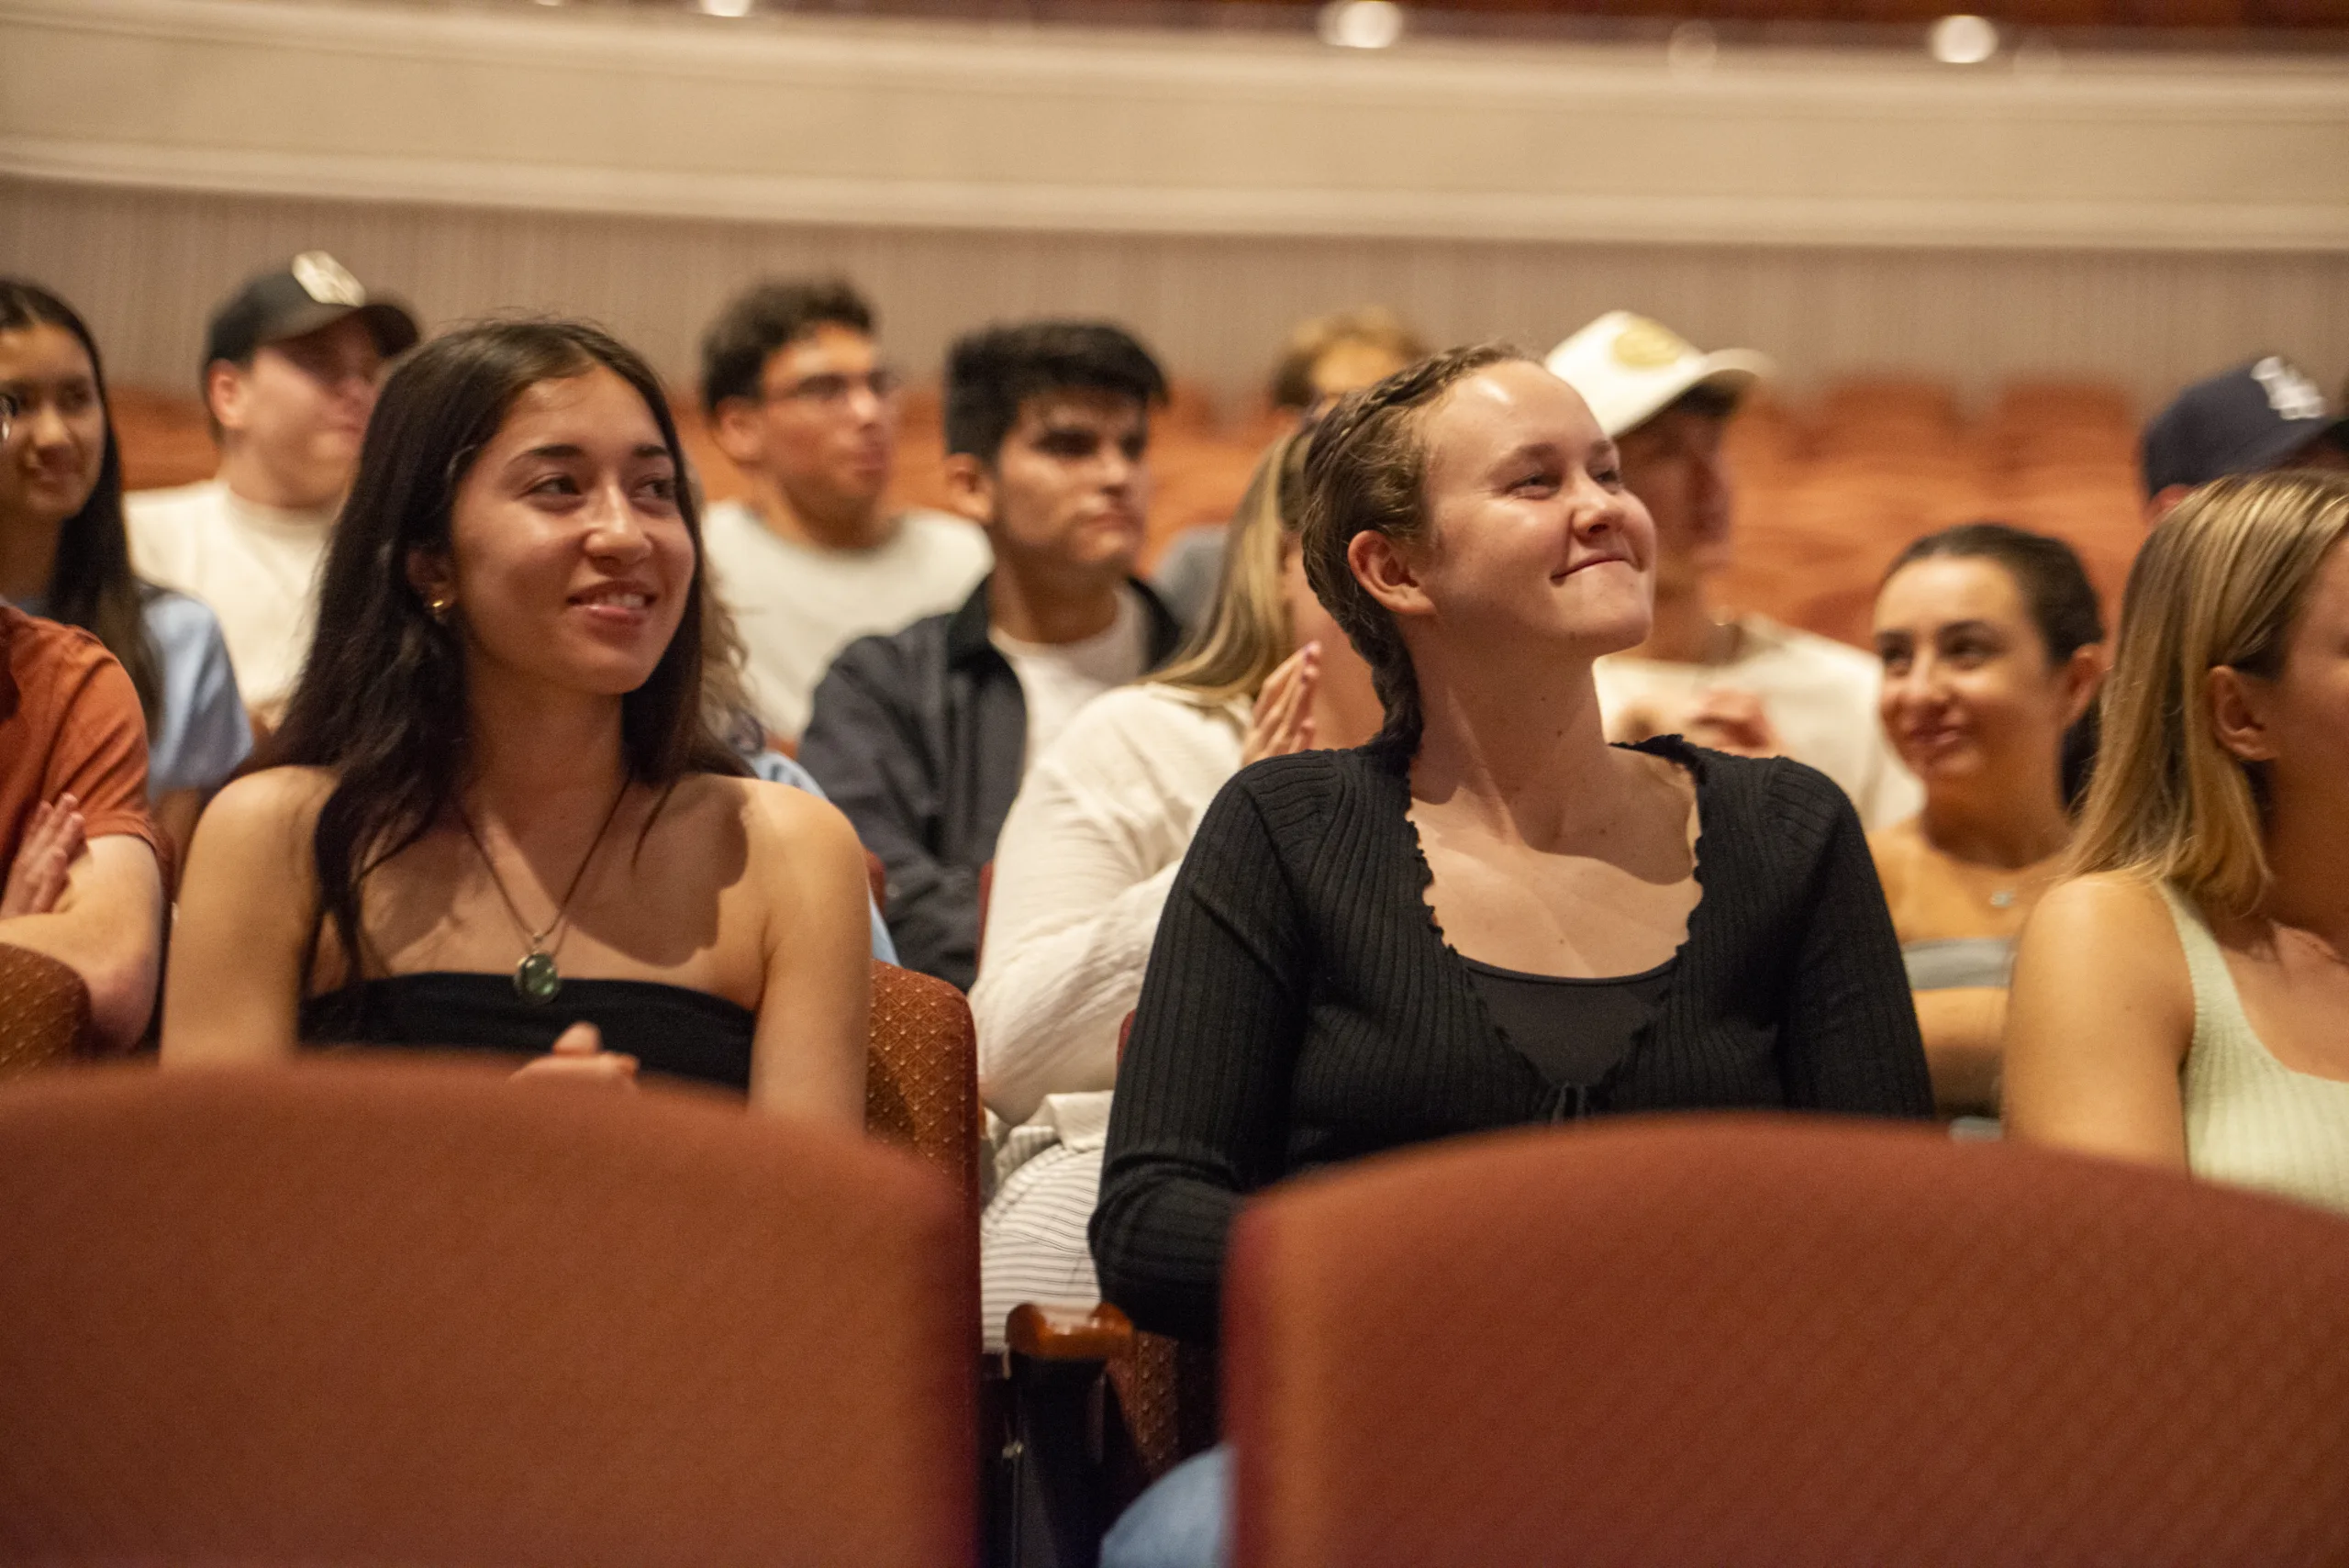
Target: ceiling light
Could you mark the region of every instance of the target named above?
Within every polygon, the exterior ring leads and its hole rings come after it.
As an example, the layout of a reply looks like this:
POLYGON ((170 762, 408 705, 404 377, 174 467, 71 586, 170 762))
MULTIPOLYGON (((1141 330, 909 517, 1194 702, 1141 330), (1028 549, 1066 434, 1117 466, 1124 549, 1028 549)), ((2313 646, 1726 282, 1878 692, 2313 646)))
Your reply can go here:
POLYGON ((699 9, 709 16, 735 18, 748 17, 752 7, 753 0, 698 0, 699 9))
POLYGON ((1404 30, 1405 16, 1402 7, 1392 0, 1330 0, 1319 12, 1319 35, 1324 42, 1333 46, 1358 49, 1384 49, 1397 42, 1404 30))
POLYGON ((1705 21, 1682 21, 1672 28, 1666 46, 1667 67, 1676 72, 1694 72, 1708 70, 1715 63, 1719 51, 1718 39, 1714 28, 1705 21))
POLYGON ((1979 16, 1960 14, 1944 17, 1933 24, 1928 34, 1928 48, 1933 58, 1945 64, 1966 65, 1981 63, 1995 55, 1999 44, 1999 34, 1992 21, 1979 16))

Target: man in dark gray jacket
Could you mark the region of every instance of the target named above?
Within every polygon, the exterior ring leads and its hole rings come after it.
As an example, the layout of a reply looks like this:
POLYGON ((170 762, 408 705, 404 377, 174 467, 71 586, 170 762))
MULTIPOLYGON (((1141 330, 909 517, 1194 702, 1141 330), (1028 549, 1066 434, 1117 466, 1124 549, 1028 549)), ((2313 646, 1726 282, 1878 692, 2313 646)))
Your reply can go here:
POLYGON ((979 879, 1027 767, 1085 701, 1164 662, 1180 637, 1174 618, 1131 572, 1144 540, 1149 411, 1165 396, 1164 378, 1147 350, 1126 332, 1103 323, 1043 322, 986 328, 961 339, 949 353, 945 408, 948 480, 955 508, 985 528, 996 567, 960 609, 846 647, 818 686, 799 757, 887 868, 887 920, 902 962, 967 989, 974 979, 979 935, 979 879))

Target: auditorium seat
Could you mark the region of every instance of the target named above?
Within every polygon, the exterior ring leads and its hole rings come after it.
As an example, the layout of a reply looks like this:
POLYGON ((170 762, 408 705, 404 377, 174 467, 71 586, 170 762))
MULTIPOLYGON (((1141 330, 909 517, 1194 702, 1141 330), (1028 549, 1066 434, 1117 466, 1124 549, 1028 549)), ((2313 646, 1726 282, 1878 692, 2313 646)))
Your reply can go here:
POLYGON ((687 1093, 517 1092, 501 1073, 452 1066, 340 1062, 277 1072, 105 1069, 26 1080, 0 1098, 0 1556, 13 1562, 575 1565, 749 1562, 967 1565, 975 1555, 969 1219, 952 1186, 902 1153, 822 1126, 765 1118, 687 1093))
MULTIPOLYGON (((1872 590, 1886 562, 1918 534, 1974 518, 1999 518, 2064 537, 2099 565, 2094 576, 2110 612, 2144 526, 2136 484, 2136 415, 2126 395, 2107 384, 2045 377, 2019 381, 1993 394, 1970 418, 1949 385, 1918 377, 1883 373, 1841 377, 1807 400, 1766 389, 1751 397, 1731 425, 1723 445, 1741 492, 1733 566, 1723 585, 1731 607, 1759 612, 1801 626, 1815 607, 1825 618, 1809 629, 1849 636, 1853 596, 1872 590)), ((1264 446, 1286 426, 1259 402, 1235 402, 1226 427, 1213 427, 1214 400, 1200 384, 1178 379, 1175 404, 1158 423, 1152 460, 1154 497, 1141 564, 1146 572, 1184 528, 1229 519, 1264 446)), ((129 390, 115 394, 127 468, 143 484, 182 483, 210 472, 212 456, 195 399, 129 390)), ((899 505, 946 506, 937 385, 924 383, 901 394, 901 436, 893 497, 899 505)), ((708 497, 740 497, 744 481, 712 444, 690 398, 675 405, 680 432, 708 497)))
POLYGON ((127 491, 172 487, 208 478, 217 465, 217 456, 202 403, 192 394, 167 394, 136 387, 110 386, 107 394, 120 444, 123 485, 127 491))
POLYGON ((75 971, 59 960, 26 948, 0 943, 0 1082, 67 1060, 90 1044, 90 998, 86 985, 75 971))
MULTIPOLYGON (((1085 1309, 1028 1304, 1014 1308, 1007 1322, 1008 1416, 1002 1557, 1013 1568, 1091 1562, 1108 1523, 1142 1490, 1181 1461, 1214 1444, 1218 1426, 1217 1362, 1212 1350, 1137 1329, 1121 1310, 1105 1303, 1085 1309)), ((1121 1061, 1134 1021, 1130 1012, 1120 1024, 1118 1051, 1121 1061)))
POLYGON ((867 1066, 866 1129, 876 1139, 906 1149, 948 1178, 962 1196, 974 1225, 978 1208, 981 1130, 975 1073, 975 1032, 967 1000, 952 984, 928 975, 876 961, 872 964, 873 990, 867 1066))
POLYGON ((1832 1118, 1747 1116, 1663 1118, 1497 1135, 1380 1160, 1275 1190, 1242 1211, 1229 1253, 1223 1340, 1226 1431, 1234 1451, 1236 1568, 1378 1568, 1438 1562, 1624 1568, 1736 1562, 1749 1568, 2031 1563, 2042 1568, 2349 1562, 2349 1224, 2320 1211, 2130 1164, 1832 1118))

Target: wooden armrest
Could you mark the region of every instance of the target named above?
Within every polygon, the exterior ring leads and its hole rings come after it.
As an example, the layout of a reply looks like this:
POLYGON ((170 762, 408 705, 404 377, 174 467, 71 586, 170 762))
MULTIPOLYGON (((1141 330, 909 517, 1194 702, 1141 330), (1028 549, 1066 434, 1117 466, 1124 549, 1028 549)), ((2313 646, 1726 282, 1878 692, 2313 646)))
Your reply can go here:
POLYGON ((1087 1309, 1024 1303, 1011 1310, 1007 1322, 1007 1343, 1014 1354, 1052 1362, 1109 1361, 1132 1355, 1136 1333, 1128 1317, 1107 1303, 1087 1309))

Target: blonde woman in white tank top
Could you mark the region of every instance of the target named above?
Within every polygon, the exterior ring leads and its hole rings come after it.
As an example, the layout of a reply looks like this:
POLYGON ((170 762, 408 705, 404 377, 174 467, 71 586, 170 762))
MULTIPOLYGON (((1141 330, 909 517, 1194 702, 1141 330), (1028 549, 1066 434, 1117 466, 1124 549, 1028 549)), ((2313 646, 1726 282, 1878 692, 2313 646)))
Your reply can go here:
POLYGON ((2193 1027, 2182 1078, 2188 1167, 2197 1175, 2270 1190, 2349 1213, 2349 1078, 2294 1070, 2266 1047, 2246 1014, 2224 951, 2192 902, 2167 884, 2162 889, 2181 945, 2193 993, 2193 1027))
POLYGON ((2011 1137, 2173 1166, 2349 1213, 2349 479, 2295 472, 2224 481, 2195 494, 2155 528, 2132 572, 2106 706, 2102 751, 2071 866, 2076 874, 2047 894, 2021 940, 2006 1033, 2007 1129, 2011 1137))

